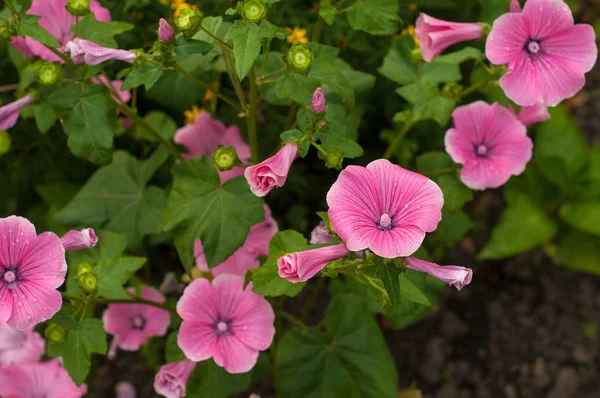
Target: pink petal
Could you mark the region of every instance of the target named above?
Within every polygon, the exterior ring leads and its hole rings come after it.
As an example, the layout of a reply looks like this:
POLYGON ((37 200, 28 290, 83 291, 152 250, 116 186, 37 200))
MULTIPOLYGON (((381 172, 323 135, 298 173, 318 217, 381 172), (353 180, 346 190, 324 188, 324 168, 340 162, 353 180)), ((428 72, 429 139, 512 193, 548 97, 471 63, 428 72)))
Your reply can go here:
POLYGON ((61 364, 60 358, 51 361, 40 363, 31 363, 8 367, 0 370, 0 396, 7 398, 34 398, 38 397, 57 398, 79 398, 87 393, 87 388, 85 384, 79 387, 75 384, 61 364))
POLYGON ((273 237, 278 232, 278 225, 275 219, 271 215, 271 211, 268 205, 264 204, 265 216, 265 221, 256 224, 250 228, 248 236, 242 248, 256 256, 268 256, 270 243, 273 237))
POLYGON ((188 359, 197 362, 211 358, 218 349, 217 344, 217 335, 212 324, 210 325, 193 321, 184 320, 181 325, 178 334, 177 343, 188 359))
POLYGON ((212 285, 218 305, 220 318, 233 319, 239 314, 243 313, 245 308, 251 307, 250 302, 244 300, 252 299, 256 300, 255 294, 251 292, 244 294, 244 279, 240 276, 228 274, 222 274, 213 280, 212 285))
POLYGON ((39 235, 33 240, 29 242, 18 264, 17 269, 23 279, 29 282, 34 283, 41 288, 51 289, 55 289, 61 286, 64 282, 67 270, 67 264, 65 258, 65 250, 60 240, 54 233, 47 232, 39 235))
POLYGON ((14 266, 18 264, 29 243, 36 238, 36 233, 35 226, 25 218, 15 216, 11 216, 6 218, 0 218, 0 269, 14 266))
POLYGON ((496 188, 505 184, 511 176, 510 170, 503 164, 488 160, 467 162, 462 169, 460 174, 461 180, 466 186, 472 189, 482 190, 489 188, 496 188))
POLYGON ((547 107, 543 104, 538 102, 535 105, 522 107, 520 111, 518 116, 518 120, 526 126, 528 126, 542 122, 550 119, 550 114, 547 107))
POLYGON ((274 188, 281 187, 285 184, 290 168, 298 153, 298 145, 292 142, 288 142, 283 148, 279 150, 277 154, 256 165, 246 168, 244 175, 248 182, 251 190, 256 196, 260 197, 264 196, 274 188))
POLYGON ((287 254, 281 257, 277 261, 279 276, 293 283, 304 282, 311 278, 324 268, 330 262, 337 260, 346 256, 349 252, 344 243, 335 245, 328 246, 297 252, 287 254))
POLYGON ((146 306, 148 307, 145 313, 146 324, 144 330, 145 333, 151 336, 164 336, 166 333, 170 324, 170 315, 168 311, 156 307, 146 306))
POLYGON ((97 244, 98 240, 94 230, 92 228, 88 228, 80 231, 74 230, 69 231, 61 238, 61 242, 65 250, 76 250, 90 248, 94 247, 97 244))
POLYGON ((470 283, 472 279, 472 270, 468 268, 450 265, 451 266, 442 266, 412 257, 407 257, 406 260, 408 264, 406 268, 422 272, 425 272, 453 286, 460 291, 462 288, 470 283))
POLYGON ((435 18, 423 13, 421 13, 416 22, 415 33, 420 41, 420 47, 425 61, 431 62, 434 57, 452 45, 464 41, 477 39, 481 37, 483 26, 477 23, 461 23, 446 21, 435 18))
POLYGON ((521 12, 521 8, 520 4, 518 0, 512 0, 511 2, 509 11, 512 13, 519 13, 521 12))
POLYGON ((98 2, 97 0, 91 0, 90 3, 90 9, 98 21, 105 22, 111 22, 111 18, 110 11, 106 8, 102 7, 98 2))
POLYGON ((528 37, 524 24, 523 17, 520 13, 508 13, 502 15, 494 21, 493 27, 487 38, 486 45, 486 57, 494 64, 499 65, 508 64, 520 56, 525 54, 524 50, 524 46, 527 41, 528 37))
POLYGON ((13 308, 11 316, 6 323, 15 329, 25 329, 52 318, 60 309, 62 305, 62 298, 60 292, 49 288, 32 281, 20 281, 12 291, 13 299, 13 308))
POLYGON ((45 341, 39 334, 31 329, 23 330, 14 329, 7 325, 0 326, 0 368, 8 366, 26 363, 38 362, 45 351, 45 341))
POLYGON ((238 126, 232 125, 225 130, 221 135, 219 144, 225 146, 231 146, 235 148, 239 159, 245 164, 250 164, 251 154, 250 147, 242 138, 239 131, 238 126))
POLYGON ((117 342, 118 347, 123 350, 133 352, 138 351, 148 340, 150 336, 143 331, 134 330, 130 328, 125 334, 119 335, 115 338, 117 342))
POLYGON ((241 342, 248 346, 257 350, 265 350, 269 348, 272 342, 275 333, 274 322, 275 316, 271 306, 266 300, 261 299, 247 312, 233 320, 231 324, 231 330, 233 335, 241 342))
POLYGON ((218 348, 215 350, 214 359, 215 363, 219 366, 224 367, 227 372, 234 374, 241 373, 245 373, 251 370, 255 365, 259 355, 259 351, 249 347, 238 340, 236 337, 230 335, 228 336, 221 336, 217 341, 218 348))
POLYGON ((578 24, 567 29, 553 34, 545 38, 542 42, 543 50, 552 56, 552 60, 556 60, 575 74, 583 74, 590 71, 596 63, 598 50, 596 43, 596 36, 592 26, 585 24, 578 24))
POLYGON ((388 231, 378 231, 374 234, 374 238, 369 248, 374 253, 381 257, 388 258, 393 258, 407 256, 413 254, 421 245, 425 237, 425 232, 418 227, 412 225, 408 225, 397 228, 394 228, 388 231))
POLYGON ((13 299, 12 295, 11 290, 9 290, 6 284, 0 283, 0 326, 5 325, 7 321, 10 317, 12 313, 13 303, 13 299))
POLYGON ((219 315, 217 306, 218 298, 213 289, 210 283, 207 279, 195 279, 184 291, 182 296, 177 303, 177 312, 184 320, 199 321, 211 325, 218 320, 219 315))
POLYGON ((116 384, 115 388, 115 392, 116 398, 136 398, 137 395, 134 386, 129 382, 120 382, 116 384))
POLYGON ((573 26, 573 16, 567 4, 562 0, 527 0, 522 12, 525 29, 529 37, 542 39, 552 34, 573 26))
POLYGON ((221 137, 227 129, 224 124, 217 120, 213 120, 209 112, 203 112, 196 116, 193 124, 189 124, 176 131, 174 138, 175 142, 184 146, 189 152, 183 156, 187 158, 200 156, 204 155, 208 155, 217 150, 221 137))

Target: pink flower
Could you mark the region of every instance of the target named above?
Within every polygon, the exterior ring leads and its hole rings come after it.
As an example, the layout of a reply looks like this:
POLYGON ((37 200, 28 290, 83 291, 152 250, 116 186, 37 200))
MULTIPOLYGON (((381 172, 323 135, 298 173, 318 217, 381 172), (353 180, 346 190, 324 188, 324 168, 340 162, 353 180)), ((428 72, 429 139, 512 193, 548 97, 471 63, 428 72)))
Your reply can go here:
MULTIPOLYGON (((103 314, 102 318, 106 332, 115 336, 116 345, 120 348, 126 351, 137 351, 142 345, 146 343, 149 337, 156 336, 165 336, 170 322, 170 315, 168 311, 151 305, 143 304, 110 304, 103 314)), ((144 286, 140 296, 143 299, 157 303, 162 303, 166 300, 157 290, 149 286, 144 286)), ((130 293, 134 293, 134 289, 129 288, 130 293)))
POLYGON ((520 4, 518 0, 511 0, 510 9, 508 10, 512 13, 517 13, 521 12, 521 8, 520 4))
MULTIPOLYGON (((35 0, 26 14, 40 16, 39 24, 51 34, 60 44, 62 49, 66 43, 74 38, 74 34, 71 30, 71 26, 75 24, 75 17, 70 14, 66 8, 67 0, 35 0)), ((53 62, 65 62, 53 53, 43 44, 28 37, 22 38, 13 37, 12 44, 15 49, 20 52, 26 57, 38 56, 45 60, 53 62)), ((99 5, 98 0, 90 0, 90 10, 98 21, 105 22, 111 22, 111 17, 109 10, 99 5)))
POLYGON ((6 325, 0 327, 0 369, 7 366, 16 365, 26 363, 38 362, 45 351, 45 341, 39 334, 31 329, 19 330, 6 325))
POLYGON ((65 256, 65 250, 59 238, 55 234, 48 232, 37 235, 35 228, 27 219, 15 216, 11 216, 7 218, 0 218, 0 327, 6 323, 16 329, 27 329, 41 322, 51 318, 62 306, 62 300, 61 295, 56 289, 64 283, 67 267, 65 256))
POLYGON ((172 40, 174 35, 174 31, 171 25, 163 18, 162 17, 159 21, 159 25, 157 33, 159 39, 162 43, 167 44, 172 40))
POLYGON ((85 384, 79 387, 73 382, 68 373, 62 366, 59 358, 51 361, 40 363, 31 363, 7 367, 0 370, 0 396, 6 398, 79 398, 83 396, 87 393, 87 388, 85 384))
POLYGON ((534 105, 521 107, 520 113, 517 117, 518 120, 522 122, 526 126, 530 126, 530 125, 539 123, 550 119, 550 115, 546 106, 541 103, 537 103, 534 105))
POLYGON ((118 60, 130 63, 133 63, 136 57, 135 53, 131 51, 104 47, 90 41, 78 38, 76 38, 65 44, 65 52, 70 53, 72 61, 76 64, 86 63, 88 65, 96 65, 111 60, 118 60))
POLYGON ((506 183, 512 175, 520 175, 525 169, 526 165, 531 158, 533 144, 531 140, 526 134, 526 128, 515 116, 512 112, 496 103, 490 105, 479 101, 455 109, 453 116, 455 127, 447 131, 445 138, 445 144, 446 150, 454 162, 465 165, 461 171, 461 179, 468 188, 482 190, 488 188, 496 188, 506 183))
POLYGON ((116 398, 136 398, 137 395, 134 386, 129 382, 120 382, 116 384, 115 388, 115 392, 116 398))
POLYGON ((16 101, 15 101, 1 107, 0 108, 0 130, 5 130, 13 127, 16 123, 20 113, 23 108, 34 103, 35 99, 32 95, 28 95, 16 101))
POLYGON ((326 225, 322 220, 313 230, 311 233, 311 238, 309 242, 311 244, 328 244, 332 242, 332 238, 326 225))
POLYGON ((94 247, 97 244, 98 240, 94 230, 92 228, 88 228, 80 231, 72 230, 68 232, 61 238, 61 242, 66 250, 76 250, 94 247))
POLYGON ((411 256, 406 258, 407 263, 406 268, 413 270, 427 273, 442 281, 454 286, 459 291, 471 282, 473 273, 471 269, 459 266, 442 266, 422 260, 416 258, 411 256))
MULTIPOLYGON (((118 92, 119 96, 111 95, 114 101, 118 103, 128 103, 131 99, 131 90, 120 90, 123 84, 123 80, 114 80, 110 83, 114 89, 118 92)), ((100 74, 90 80, 96 84, 101 84, 105 86, 110 89, 110 86, 105 76, 100 74)))
POLYGON ((241 276, 224 274, 216 277, 211 283, 206 279, 196 279, 187 287, 177 305, 177 312, 183 319, 178 336, 178 344, 188 359, 198 362, 212 357, 217 365, 223 367, 230 373, 243 373, 249 371, 255 365, 260 351, 265 350, 271 345, 275 333, 274 322, 274 313, 267 300, 252 291, 252 283, 248 284, 244 290, 244 280, 241 276))
MULTIPOLYGON (((251 155, 250 148, 243 140, 240 134, 238 127, 234 125, 228 127, 219 121, 212 118, 209 112, 202 112, 196 116, 194 123, 185 126, 177 130, 174 137, 175 142, 181 144, 188 150, 188 154, 182 154, 186 158, 191 158, 201 156, 210 155, 218 149, 220 145, 227 146, 231 146, 235 148, 239 159, 245 164, 249 164, 251 155)), ((221 184, 230 179, 244 174, 244 167, 234 167, 230 170, 226 171, 219 171, 221 184)))
POLYGON ((154 385, 155 391, 160 395, 170 398, 180 398, 186 396, 186 387, 187 381, 194 370, 196 366, 196 363, 186 359, 173 363, 164 365, 160 368, 159 373, 155 376, 154 385))
POLYGON ((324 112, 326 108, 326 100, 323 92, 320 86, 314 92, 312 98, 312 109, 313 113, 318 114, 324 112))
POLYGON ((329 246, 298 252, 287 254, 281 257, 277 261, 279 276, 293 283, 304 282, 313 277, 330 262, 337 260, 347 255, 349 252, 344 244, 329 246))
POLYGON ((415 34, 420 41, 420 48, 425 61, 430 62, 440 53, 450 46, 463 41, 478 39, 482 37, 483 26, 477 23, 464 23, 450 22, 434 18, 426 14, 421 13, 416 22, 415 34))
POLYGON ((522 13, 513 12, 502 15, 494 23, 486 44, 486 55, 491 62, 498 65, 508 64, 508 72, 498 81, 506 95, 518 105, 527 106, 540 102, 549 106, 555 106, 563 100, 572 97, 584 86, 585 80, 584 74, 592 69, 596 61, 597 53, 594 30, 591 26, 582 24, 574 25, 572 14, 563 0, 527 0, 522 13))
POLYGON ((441 218, 441 209, 443 205, 443 195, 441 189, 434 182, 419 174, 408 171, 383 159, 379 159, 368 164, 366 168, 359 166, 348 166, 341 173, 327 194, 328 214, 334 230, 346 244, 349 251, 359 251, 367 248, 379 256, 389 258, 409 256, 417 250, 424 240, 425 233, 434 231, 441 218))
POLYGON ((256 165, 248 167, 245 171, 244 174, 250 186, 251 191, 258 197, 262 197, 269 193, 274 187, 282 187, 285 183, 290 168, 298 152, 298 145, 292 142, 288 142, 277 154, 256 165))

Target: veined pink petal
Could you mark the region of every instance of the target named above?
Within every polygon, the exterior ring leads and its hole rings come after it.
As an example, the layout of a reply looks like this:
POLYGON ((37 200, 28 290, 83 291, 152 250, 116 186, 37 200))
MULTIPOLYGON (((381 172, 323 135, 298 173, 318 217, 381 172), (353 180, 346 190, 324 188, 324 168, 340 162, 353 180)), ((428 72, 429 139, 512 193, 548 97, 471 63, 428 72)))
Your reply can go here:
POLYGON ((64 282, 67 270, 67 266, 65 258, 65 250, 59 238, 53 233, 48 232, 38 235, 36 238, 29 242, 18 263, 16 270, 20 273, 22 278, 31 286, 35 283, 41 287, 51 289, 55 289, 61 286, 64 282))
POLYGON ((387 231, 382 231, 378 230, 373 234, 374 238, 368 249, 379 256, 386 258, 392 258, 409 255, 415 252, 420 247, 424 240, 426 233, 418 227, 411 225, 407 225, 387 231))
POLYGON ((528 38, 528 33, 525 29, 522 14, 518 13, 508 13, 502 15, 493 22, 493 27, 488 36, 486 43, 486 56, 492 63, 497 65, 504 64, 509 64, 522 55, 524 46, 528 38))
POLYGON ((0 283, 0 326, 4 325, 10 317, 12 313, 13 303, 13 299, 12 294, 7 285, 0 283))
POLYGON ((546 106, 539 102, 534 105, 522 107, 517 118, 526 126, 528 126, 542 122, 550 119, 550 115, 546 106))
POLYGON ((162 17, 159 21, 159 26, 157 32, 158 37, 161 42, 165 44, 168 44, 173 38, 174 34, 174 30, 170 24, 163 18, 162 17))
POLYGON ((573 26, 574 23, 572 14, 567 4, 562 0, 527 0, 522 11, 524 26, 530 37, 537 38, 545 38, 554 33, 556 33, 573 26))
POLYGON ((289 141, 277 154, 256 165, 246 168, 244 174, 250 186, 251 191, 257 196, 262 197, 276 187, 281 187, 285 184, 289 170, 298 152, 298 145, 289 141))
POLYGON ((340 244, 329 246, 298 252, 287 254, 281 257, 277 261, 279 276, 293 283, 304 282, 313 277, 330 262, 337 260, 347 255, 349 252, 345 244, 340 244))
POLYGON ((5 130, 13 127, 16 123, 21 111, 24 107, 32 104, 35 100, 32 95, 28 95, 16 101, 15 101, 1 107, 0 108, 0 130, 5 130))
POLYGON ((15 329, 25 329, 30 328, 36 324, 47 320, 53 317, 60 309, 62 305, 62 298, 60 292, 51 288, 46 287, 40 283, 25 281, 27 282, 21 282, 11 291, 13 295, 13 308, 11 316, 6 323, 15 329))
POLYGON ((185 354, 187 358, 195 362, 199 362, 211 358, 215 353, 218 336, 216 334, 213 326, 203 323, 198 323, 194 321, 183 321, 178 333, 178 345, 185 354))
POLYGON ((61 242, 65 250, 76 250, 90 248, 94 247, 97 244, 98 240, 94 230, 91 228, 87 228, 80 231, 74 230, 69 231, 61 238, 61 242))
POLYGON ((218 366, 224 367, 227 372, 234 374, 241 373, 245 373, 251 370, 256 363, 259 353, 259 351, 249 347, 233 336, 223 336, 218 339, 216 344, 218 348, 215 352, 213 359, 218 366))
POLYGON ((218 318, 218 299, 214 294, 211 284, 208 279, 195 279, 184 291, 184 293, 177 303, 177 313, 184 319, 193 319, 208 324, 214 323, 218 318))
POLYGON ((11 216, 6 218, 0 218, 0 271, 4 269, 17 264, 25 251, 29 243, 37 237, 36 233, 35 226, 25 218, 15 216, 11 216))
POLYGON ((85 384, 79 387, 72 380, 66 370, 62 367, 60 359, 56 359, 51 361, 40 363, 31 363, 7 367, 0 370, 0 396, 7 398, 36 398, 40 397, 49 398, 79 398, 83 396, 87 393, 87 388, 85 384))
POLYGON ((189 378, 196 366, 196 363, 186 359, 184 360, 169 364, 163 365, 156 376, 154 382, 155 391, 160 395, 170 398, 180 398, 186 396, 186 385, 189 378))
POLYGON ((324 112, 326 108, 326 100, 323 91, 321 87, 318 87, 314 92, 312 98, 312 102, 311 106, 313 113, 318 114, 324 112))
POLYGON ((15 329, 7 325, 0 326, 0 369, 4 367, 26 363, 37 363, 45 351, 45 341, 39 334, 31 329, 21 330, 15 329))
POLYGON ((430 62, 440 53, 450 46, 463 41, 478 39, 482 36, 483 26, 477 23, 459 23, 446 21, 434 18, 426 14, 421 13, 417 20, 415 31, 416 35, 420 41, 420 46, 424 61, 430 62))
POLYGON ((111 60, 118 60, 130 63, 132 63, 136 57, 135 53, 127 50, 113 49, 104 47, 90 41, 78 38, 76 38, 65 44, 65 52, 70 53, 73 62, 76 64, 86 63, 88 65, 96 65, 111 60))
MULTIPOLYGON (((271 305, 266 301, 257 295, 251 297, 252 304, 249 308, 241 309, 240 314, 235 317, 231 324, 231 329, 234 336, 242 343, 251 348, 258 350, 265 350, 269 348, 273 340, 275 330, 272 326, 274 323, 275 315, 271 305)), ((245 291, 251 290, 251 284, 245 291)))
POLYGON ((468 268, 457 266, 442 266, 412 257, 407 257, 406 259, 407 263, 406 268, 413 270, 427 273, 453 286, 460 291, 462 288, 470 283, 472 279, 472 270, 468 268))
POLYGON ((175 133, 174 140, 177 143, 185 146, 189 152, 183 156, 189 158, 205 155, 208 155, 217 150, 221 139, 227 129, 224 124, 217 120, 213 120, 209 112, 202 112, 196 116, 194 123, 185 126, 181 128, 175 133))

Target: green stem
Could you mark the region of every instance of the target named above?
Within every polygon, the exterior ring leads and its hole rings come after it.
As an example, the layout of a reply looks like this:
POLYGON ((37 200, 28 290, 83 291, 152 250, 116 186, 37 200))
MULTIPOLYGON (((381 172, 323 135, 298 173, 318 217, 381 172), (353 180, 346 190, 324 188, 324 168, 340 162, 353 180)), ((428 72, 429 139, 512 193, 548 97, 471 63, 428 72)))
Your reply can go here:
POLYGON ((78 32, 79 18, 77 15, 75 18, 75 32, 74 30, 75 37, 78 37, 78 32))
POLYGON ((326 279, 322 277, 317 279, 317 281, 310 295, 305 302, 300 315, 300 320, 305 323, 307 319, 317 300, 322 289, 325 285, 326 279))
POLYGON ((49 50, 68 64, 72 69, 75 67, 70 58, 56 49, 50 46, 46 45, 45 45, 49 50))
POLYGON ((256 119, 258 92, 258 87, 256 83, 256 77, 253 69, 251 69, 249 73, 249 105, 247 109, 247 127, 252 159, 253 164, 258 164, 260 155, 259 152, 259 144, 257 134, 257 123, 256 119))
POLYGON ((257 80, 258 82, 262 82, 268 79, 276 76, 282 73, 288 69, 286 68, 282 68, 278 70, 276 70, 276 71, 264 76, 259 77, 257 80))
POLYGON ((324 19, 320 16, 319 15, 313 34, 312 41, 318 43, 320 39, 324 26, 324 19))
POLYGON ((396 150, 398 145, 414 125, 412 121, 407 121, 404 125, 400 132, 396 136, 387 149, 382 157, 389 160, 392 156, 396 150))
POLYGON ((16 9, 13 4, 12 0, 6 0, 6 5, 7 7, 11 12, 17 21, 21 20, 20 19, 16 9))
POLYGON ((277 315, 293 323, 297 326, 302 328, 306 328, 307 327, 305 323, 291 314, 284 311, 281 311, 277 313, 277 315))
POLYGON ((268 60, 270 49, 271 40, 267 40, 266 42, 265 49, 265 53, 262 66, 261 69, 259 80, 262 79, 267 67, 268 60))
POLYGON ((458 95, 461 99, 477 91, 485 86, 489 83, 489 80, 483 80, 479 82, 474 84, 467 88, 461 91, 462 92, 458 95))
POLYGON ((227 43, 223 41, 209 31, 204 27, 201 24, 200 29, 203 31, 207 34, 214 40, 224 49, 230 52, 234 51, 233 50, 232 46, 231 46, 227 43))
POLYGON ((73 295, 67 293, 61 292, 62 297, 65 299, 77 301, 86 301, 90 303, 101 304, 141 304, 148 305, 167 310, 170 310, 165 305, 156 302, 134 297, 130 299, 106 299, 94 297, 85 297, 73 295))
POLYGON ((238 78, 235 67, 231 58, 231 54, 226 51, 223 55, 230 79, 233 85, 243 110, 247 110, 247 104, 245 98, 245 94, 242 88, 240 80, 238 78))
POLYGON ((237 109, 242 109, 240 105, 238 104, 232 99, 226 96, 215 90, 215 88, 203 81, 199 79, 178 65, 176 65, 175 70, 190 80, 204 88, 206 90, 210 90, 214 96, 221 99, 233 107, 237 109))
POLYGON ((319 152, 325 156, 326 159, 328 155, 328 152, 324 150, 321 146, 322 145, 317 144, 316 141, 315 141, 311 139, 311 145, 315 147, 319 152))
POLYGON ((295 120, 296 111, 298 106, 297 102, 293 102, 290 107, 288 111, 287 119, 284 127, 284 131, 289 130, 292 126, 295 120))

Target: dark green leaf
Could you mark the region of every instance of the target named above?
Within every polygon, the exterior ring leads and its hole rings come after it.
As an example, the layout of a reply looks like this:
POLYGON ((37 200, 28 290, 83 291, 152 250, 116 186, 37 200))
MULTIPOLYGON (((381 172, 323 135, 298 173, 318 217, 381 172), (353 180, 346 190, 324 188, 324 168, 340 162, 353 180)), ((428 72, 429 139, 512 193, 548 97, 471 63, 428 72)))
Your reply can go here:
POLYGON ((49 322, 55 323, 69 330, 81 330, 82 328, 81 324, 72 318, 72 316, 63 309, 61 309, 51 318, 49 322))
POLYGON ((37 129, 42 133, 46 132, 54 125, 58 118, 57 114, 52 107, 48 102, 42 102, 38 105, 32 106, 34 113, 37 129))
MULTIPOLYGON (((118 44, 114 38, 117 35, 133 29, 135 25, 127 23, 115 21, 113 22, 101 22, 96 20, 92 14, 82 17, 78 24, 78 37, 88 40, 105 47, 118 48, 118 44)), ((75 30, 75 24, 70 28, 74 32, 75 30)))
POLYGON ((312 96, 320 81, 316 78, 286 71, 279 76, 275 84, 275 93, 279 99, 283 99, 288 98, 303 105, 309 105, 312 101, 312 96))
MULTIPOLYGON (((172 139, 177 129, 177 124, 170 116, 163 112, 159 111, 151 111, 143 117, 144 121, 164 138, 168 140, 172 139)), ((137 124, 134 133, 138 139, 140 139, 152 142, 158 142, 158 139, 153 135, 138 125, 137 124)))
POLYGON ((337 13, 337 8, 332 5, 330 0, 320 0, 319 15, 328 25, 332 25, 334 23, 337 13))
POLYGON ((442 190, 444 197, 444 209, 453 212, 460 210, 467 203, 473 200, 473 194, 471 190, 458 181, 455 176, 444 175, 439 178, 437 182, 442 190))
POLYGON ((134 257, 124 257, 113 259, 106 259, 101 261, 95 266, 94 271, 98 279, 98 286, 97 295, 109 299, 126 299, 130 297, 124 289, 123 286, 143 265, 146 261, 146 258, 134 257))
POLYGON ((130 90, 143 84, 147 90, 153 87, 163 74, 164 72, 158 64, 147 62, 139 67, 132 69, 124 81, 122 86, 122 90, 130 90))
POLYGON ((398 13, 399 9, 397 1, 383 0, 359 0, 348 8, 347 13, 348 21, 353 29, 357 30, 361 30, 374 35, 392 35, 395 31, 396 25, 399 21, 398 13))
POLYGON ((404 301, 408 301, 417 303, 428 306, 432 305, 428 298, 425 294, 420 288, 417 284, 422 281, 418 278, 414 278, 416 273, 418 273, 414 271, 407 271, 399 275, 400 293, 401 299, 404 301), (412 281, 413 277, 415 282, 412 281))
POLYGON ((181 34, 176 37, 175 42, 175 52, 178 57, 185 57, 196 54, 207 54, 213 47, 211 44, 204 41, 200 41, 192 39, 186 39, 184 35, 181 34))
POLYGON ((230 397, 233 393, 243 391, 247 389, 250 383, 252 376, 252 371, 246 373, 236 374, 230 374, 223 368, 216 365, 212 359, 198 363, 188 381, 187 388, 187 396, 194 397, 225 398, 230 397))
POLYGON ((225 40, 233 40, 233 51, 235 59, 235 63, 237 74, 240 80, 244 79, 252 67, 260 52, 263 39, 274 37, 274 33, 268 22, 263 21, 258 25, 241 20, 236 20, 231 28, 225 37, 225 40))
MULTIPOLYGON (((280 134, 280 139, 281 137, 282 142, 292 141, 296 142, 300 142, 304 135, 301 131, 295 129, 293 130, 288 130, 280 134)), ((300 145, 299 156, 303 158, 307 155, 310 147, 310 141, 305 139, 300 145)))
POLYGON ((40 18, 39 16, 31 15, 24 15, 22 18, 19 30, 19 35, 23 37, 28 36, 31 38, 49 46, 53 48, 57 48, 60 47, 60 43, 45 29, 38 22, 40 18))
POLYGON ((379 73, 391 80, 403 85, 417 82, 419 79, 418 68, 411 60, 410 55, 414 45, 413 39, 409 35, 405 35, 393 41, 393 45, 384 59, 383 65, 378 69, 379 73))
POLYGON ((567 202, 560 207, 560 216, 565 222, 582 231, 600 236, 600 201, 592 201, 588 202, 567 202))
POLYGON ((401 294, 401 287, 399 284, 399 277, 402 273, 401 269, 396 267, 393 263, 389 264, 385 264, 384 260, 378 256, 375 260, 375 265, 378 269, 378 273, 377 276, 381 279, 388 294, 388 297, 392 305, 396 305, 400 302, 401 294))
POLYGON ((484 58, 482 51, 476 48, 470 47, 467 47, 455 52, 443 55, 437 55, 434 62, 438 63, 459 64, 468 60, 473 60, 478 61, 484 58))
POLYGON ((178 332, 176 331, 169 334, 165 346, 165 358, 167 363, 171 363, 179 361, 186 359, 186 357, 182 350, 179 347, 177 341, 178 332))
POLYGON ((553 256, 554 260, 560 264, 576 270, 598 274, 600 274, 600 250, 597 249, 600 247, 600 238, 596 236, 591 235, 572 229, 561 235, 555 255, 553 256))
POLYGON ((448 167, 452 166, 452 161, 450 157, 444 152, 428 152, 418 156, 416 160, 417 168, 419 172, 425 172, 448 168, 448 167))

